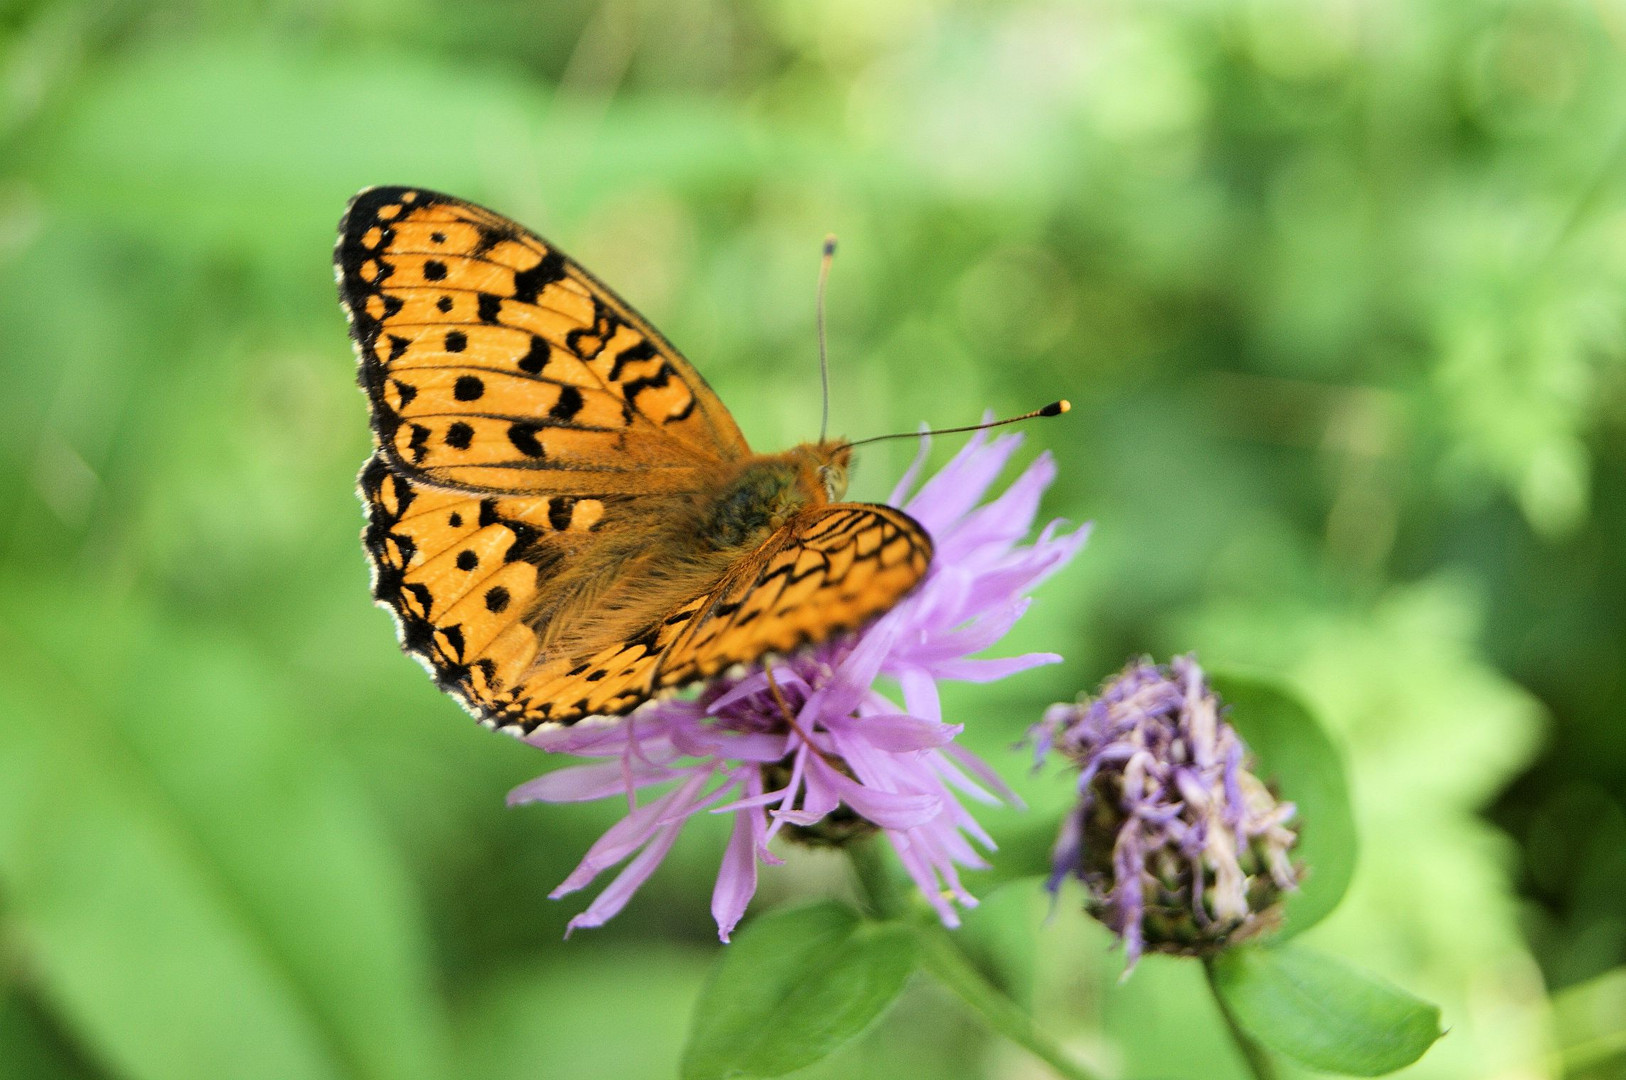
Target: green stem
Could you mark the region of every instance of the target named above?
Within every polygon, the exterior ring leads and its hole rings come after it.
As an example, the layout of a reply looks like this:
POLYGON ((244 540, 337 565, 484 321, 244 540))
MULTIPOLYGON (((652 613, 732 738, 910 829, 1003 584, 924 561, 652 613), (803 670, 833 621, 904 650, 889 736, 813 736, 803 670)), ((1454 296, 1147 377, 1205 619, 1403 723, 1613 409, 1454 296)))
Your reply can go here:
MULTIPOLYGON (((936 919, 915 926, 925 968, 964 1002, 989 1028, 1028 1050, 1067 1080, 1098 1080, 1095 1076, 1071 1061, 1059 1046, 1037 1027, 1030 1015, 989 982, 968 959, 936 919)), ((844 850, 850 860, 866 907, 874 917, 886 920, 901 920, 907 916, 909 904, 883 854, 878 840, 874 837, 845 844, 844 850)))
POLYGON ((1566 1047, 1553 1057, 1554 1070, 1558 1075, 1567 1076, 1608 1065, 1617 1061, 1626 1063, 1626 1030, 1617 1030, 1566 1047))
POLYGON ((1096 1080, 1095 1076, 1073 1061, 1060 1046, 1039 1028, 1031 1016, 992 985, 961 951, 948 932, 937 924, 920 928, 923 965, 945 986, 959 997, 989 1028, 1022 1047, 1047 1064, 1060 1076, 1072 1080, 1096 1080))
POLYGON ((1277 1072, 1274 1064, 1263 1047, 1244 1031, 1235 1015, 1226 1002, 1217 985, 1215 968, 1211 958, 1205 958, 1202 963, 1212 995, 1225 1022, 1230 1034, 1255 1080, 1276 1080, 1277 1072))
POLYGON ((902 916, 906 910, 905 900, 883 855, 879 841, 873 836, 848 842, 844 848, 854 871, 862 898, 871 915, 877 919, 888 920, 902 916))

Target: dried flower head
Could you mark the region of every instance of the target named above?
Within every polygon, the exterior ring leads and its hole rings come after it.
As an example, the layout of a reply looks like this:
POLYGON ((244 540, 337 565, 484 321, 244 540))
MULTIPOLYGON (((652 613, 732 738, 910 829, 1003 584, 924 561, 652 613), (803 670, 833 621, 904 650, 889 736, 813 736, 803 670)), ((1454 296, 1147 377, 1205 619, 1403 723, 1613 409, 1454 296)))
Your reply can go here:
POLYGON ((1054 894, 1069 875, 1084 883, 1087 910, 1122 937, 1130 970, 1144 950, 1206 956, 1273 924, 1281 894, 1297 885, 1297 873, 1288 856, 1297 835, 1288 825, 1296 808, 1278 800, 1249 769, 1247 751, 1193 656, 1183 656, 1162 667, 1140 659, 1104 683, 1096 696, 1050 707, 1033 732, 1039 761, 1054 750, 1079 769, 1079 802, 1065 820, 1055 847, 1049 886, 1054 894))
POLYGON ((936 546, 932 567, 917 590, 862 632, 709 684, 695 700, 660 700, 624 718, 535 733, 527 741, 543 749, 604 760, 548 773, 512 791, 510 803, 591 800, 624 794, 630 811, 598 840, 552 896, 578 891, 624 859, 631 861, 569 926, 596 927, 615 915, 664 858, 685 822, 701 811, 732 815, 733 827, 714 891, 712 911, 725 942, 756 890, 758 864, 781 861, 767 847, 774 836, 835 846, 879 830, 889 840, 913 880, 949 926, 958 922, 955 906, 975 904, 958 879, 957 868, 985 866, 973 842, 991 850, 992 841, 959 801, 1017 801, 988 765, 952 741, 963 726, 943 722, 937 680, 989 682, 1060 658, 1048 652, 1001 659, 973 658, 999 641, 1027 608, 1029 589, 1072 557, 1085 540, 1084 529, 1066 533, 1054 522, 1031 543, 1023 543, 1056 468, 1043 454, 993 501, 978 505, 1021 442, 1019 435, 990 439, 980 434, 904 503, 923 462, 926 444, 891 498, 928 529, 936 546), (896 680, 903 700, 898 704, 872 686, 882 674, 896 680), (669 785, 661 795, 639 804, 639 791, 669 785))

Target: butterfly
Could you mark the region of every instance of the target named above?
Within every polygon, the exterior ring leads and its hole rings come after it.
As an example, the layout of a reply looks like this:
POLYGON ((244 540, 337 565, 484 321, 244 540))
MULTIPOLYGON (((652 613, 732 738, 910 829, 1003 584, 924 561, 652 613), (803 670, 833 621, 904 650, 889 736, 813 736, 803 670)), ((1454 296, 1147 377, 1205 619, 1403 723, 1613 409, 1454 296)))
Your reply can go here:
POLYGON ((646 701, 729 668, 857 629, 893 606, 923 578, 932 560, 932 540, 921 525, 889 505, 842 502, 852 452, 846 441, 821 439, 779 454, 753 454, 728 411, 690 363, 627 303, 551 244, 500 214, 447 195, 411 187, 374 187, 354 197, 339 225, 334 268, 370 408, 374 448, 359 477, 375 600, 395 615, 401 645, 483 724, 518 734, 631 711, 646 701))

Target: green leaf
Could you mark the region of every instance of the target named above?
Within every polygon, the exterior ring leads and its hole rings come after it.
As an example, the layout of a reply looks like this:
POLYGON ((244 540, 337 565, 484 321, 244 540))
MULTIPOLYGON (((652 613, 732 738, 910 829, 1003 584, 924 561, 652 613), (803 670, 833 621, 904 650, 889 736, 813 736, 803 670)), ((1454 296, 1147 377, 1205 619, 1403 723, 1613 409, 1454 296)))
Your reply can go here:
POLYGON ((104 609, 50 589, 25 600, 13 589, 1 614, 0 723, 0 878, 12 931, 36 975, 41 997, 82 1043, 120 1075, 138 1078, 241 1077, 428 1080, 446 1073, 446 1021, 433 994, 423 929, 406 874, 354 777, 250 650, 221 635, 206 638, 132 609, 104 609))
POLYGON ((542 1080, 553 1077, 575 1080, 625 1080, 637 1077, 672 1078, 687 1035, 688 1013, 709 970, 710 951, 684 944, 665 944, 644 936, 621 943, 594 940, 591 950, 579 948, 579 937, 540 962, 533 954, 516 957, 501 970, 483 977, 459 998, 459 1053, 455 1075, 461 1080, 542 1080))
POLYGON ((1214 963, 1215 989, 1243 1027, 1257 1042, 1319 1070, 1362 1076, 1383 1075, 1415 1062, 1440 1036, 1439 1009, 1374 977, 1293 944, 1267 947, 1244 947, 1222 954, 1214 963))
POLYGON ((1026 879, 1042 882, 1050 874, 1052 851, 1059 828, 1058 814, 1040 813, 993 833, 998 847, 987 868, 963 870, 965 880, 971 884, 973 895, 984 896, 996 888, 1026 879))
POLYGON ((775 1077, 816 1062, 853 1038, 883 1013, 900 991, 918 962, 916 938, 906 925, 866 921, 844 905, 828 902, 764 916, 750 925, 720 957, 698 1001, 680 1073, 683 1080, 720 1080, 727 1077, 775 1077))
POLYGON ((1306 870, 1300 888, 1286 897, 1281 938, 1294 936, 1318 922, 1335 908, 1347 890, 1355 868, 1357 837, 1342 756, 1309 708, 1275 684, 1258 676, 1224 673, 1211 676, 1211 683, 1230 707, 1228 718, 1257 757, 1259 776, 1277 787, 1279 796, 1296 804, 1300 836, 1292 858, 1306 870))

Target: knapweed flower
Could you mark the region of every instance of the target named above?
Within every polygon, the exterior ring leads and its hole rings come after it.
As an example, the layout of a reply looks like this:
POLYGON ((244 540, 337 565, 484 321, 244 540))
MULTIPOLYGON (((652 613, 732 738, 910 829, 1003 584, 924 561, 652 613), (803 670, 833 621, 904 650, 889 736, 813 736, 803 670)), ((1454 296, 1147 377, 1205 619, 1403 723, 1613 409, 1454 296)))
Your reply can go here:
POLYGON ((980 434, 906 501, 924 460, 926 444, 890 498, 927 529, 935 544, 933 563, 918 589, 859 633, 772 662, 773 684, 762 667, 710 682, 696 698, 657 701, 623 718, 533 734, 527 741, 543 749, 603 760, 550 772, 510 792, 510 803, 581 801, 623 795, 630 811, 601 837, 552 895, 556 898, 583 888, 613 866, 631 859, 569 927, 599 926, 618 912, 665 857, 686 821, 702 811, 733 816, 733 825, 713 894, 712 911, 725 942, 756 890, 758 863, 779 864, 768 843, 776 836, 829 845, 878 831, 888 838, 910 876, 949 926, 958 922, 954 904, 975 904, 960 882, 956 868, 986 866, 972 842, 991 850, 993 842, 958 800, 960 796, 985 803, 1018 801, 990 767, 953 741, 963 726, 942 720, 937 684, 942 679, 987 683, 1060 658, 1047 652, 997 659, 973 657, 998 642, 1028 607, 1027 591, 1070 559, 1087 535, 1052 522, 1032 543, 1023 544, 1056 467, 1042 454, 997 499, 978 505, 1022 441, 1018 435, 991 439, 980 434), (872 686, 882 674, 897 680, 901 706, 872 686), (640 791, 663 786, 667 789, 640 802, 640 791))
POLYGON ((1247 751, 1193 656, 1183 656, 1162 667, 1140 659, 1103 684, 1097 696, 1051 706, 1033 732, 1038 761, 1056 751, 1079 769, 1077 804, 1064 821, 1055 849, 1048 887, 1054 894, 1069 875, 1084 883, 1087 910, 1123 938, 1129 972, 1144 950, 1206 956, 1273 925, 1282 893, 1297 886, 1297 873, 1288 856, 1297 834, 1288 825, 1296 808, 1278 800, 1250 770, 1247 751))

